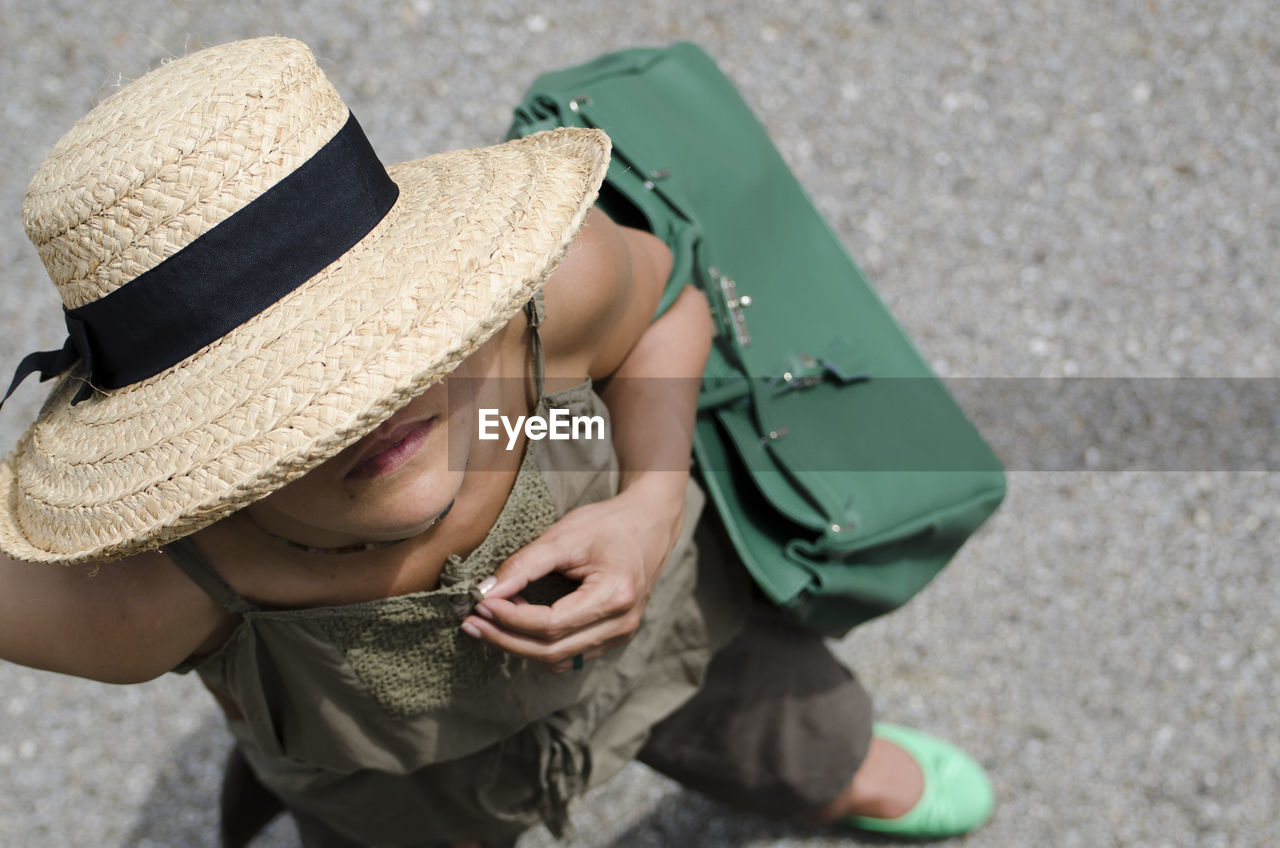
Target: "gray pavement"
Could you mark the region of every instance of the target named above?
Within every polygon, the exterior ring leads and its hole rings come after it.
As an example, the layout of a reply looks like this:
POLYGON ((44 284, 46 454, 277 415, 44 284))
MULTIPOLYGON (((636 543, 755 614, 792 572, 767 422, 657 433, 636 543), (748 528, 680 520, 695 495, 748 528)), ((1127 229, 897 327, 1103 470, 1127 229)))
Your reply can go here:
MULTIPOLYGON (((198 2, 34 3, 0 0, 0 363, 8 369, 27 351, 61 344, 56 298, 20 228, 24 185, 47 148, 97 99, 170 56, 235 38, 280 32, 308 41, 387 162, 498 139, 514 103, 534 74, 623 46, 697 40, 735 77, 831 224, 938 370, 949 377, 1276 377, 1280 356, 1280 107, 1280 9, 1270 0, 1120 2, 650 2, 198 2)), ((1280 544, 1280 473, 1231 466, 1198 472, 1089 471, 1088 454, 1068 471, 1015 470, 1006 506, 935 583, 905 609, 854 633, 837 646, 873 691, 883 718, 932 730, 974 752, 991 772, 1000 799, 993 821, 963 843, 975 846, 1259 846, 1280 844, 1280 629, 1274 563, 1280 544)), ((172 676, 138 687, 111 687, 0 665, 0 846, 212 846, 216 786, 227 739, 196 680, 172 676)), ((575 808, 576 846, 837 846, 857 841, 730 812, 634 766, 575 808)), ((0 412, 0 444, 9 445, 42 397, 32 383, 0 412)), ((296 846, 292 827, 280 822, 257 845, 296 846)), ((1180 423, 1157 417, 1144 424, 1153 439, 1180 423)), ((521 848, 553 844, 535 831, 521 848)))

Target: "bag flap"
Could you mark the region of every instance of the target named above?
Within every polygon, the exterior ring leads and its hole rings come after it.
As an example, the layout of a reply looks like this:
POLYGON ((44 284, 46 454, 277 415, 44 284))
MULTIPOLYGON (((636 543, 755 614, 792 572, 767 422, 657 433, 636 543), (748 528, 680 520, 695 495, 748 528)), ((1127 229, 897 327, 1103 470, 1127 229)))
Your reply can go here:
POLYGON ((821 383, 798 390, 772 393, 764 388, 755 395, 756 412, 767 424, 759 429, 746 403, 715 410, 715 416, 747 469, 764 499, 790 520, 813 533, 814 544, 831 553, 858 551, 929 525, 932 517, 956 504, 1005 488, 1001 465, 936 377, 866 381, 851 385, 821 383))
POLYGON ((816 502, 806 494, 806 490, 791 479, 786 468, 775 460, 756 428, 755 421, 747 410, 739 406, 718 409, 714 413, 730 443, 736 450, 736 459, 750 472, 749 476, 767 503, 792 522, 818 534, 828 525, 831 504, 816 502))
POLYGON ((720 516, 737 554, 763 592, 773 603, 786 607, 795 604, 812 586, 814 575, 812 570, 800 564, 787 561, 781 555, 783 541, 793 536, 796 527, 762 501, 746 470, 730 455, 713 416, 699 416, 695 427, 694 448, 698 471, 706 491, 720 516))

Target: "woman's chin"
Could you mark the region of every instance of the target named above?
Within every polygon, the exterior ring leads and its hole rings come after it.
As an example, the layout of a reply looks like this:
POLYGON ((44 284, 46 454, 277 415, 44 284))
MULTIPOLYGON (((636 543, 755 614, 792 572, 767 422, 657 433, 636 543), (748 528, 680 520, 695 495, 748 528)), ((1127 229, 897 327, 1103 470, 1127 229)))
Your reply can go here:
POLYGON ((432 529, 439 521, 440 516, 437 512, 430 517, 411 522, 407 521, 372 529, 364 535, 368 541, 377 542, 388 542, 411 538, 421 535, 432 529))
POLYGON ((360 529, 370 541, 387 541, 408 538, 425 532, 437 524, 450 509, 461 487, 462 474, 434 474, 429 481, 423 481, 425 492, 418 496, 412 491, 401 490, 381 504, 367 504, 361 510, 363 521, 357 519, 360 529))
MULTIPOLYGON (((467 472, 453 469, 444 442, 445 428, 431 428, 424 443, 408 456, 394 468, 381 468, 382 474, 350 476, 344 473, 325 473, 323 466, 249 507, 257 523, 272 532, 308 544, 325 547, 353 543, 394 541, 418 536, 432 528, 457 497, 467 472)), ((462 470, 467 466, 465 454, 457 463, 462 470)))

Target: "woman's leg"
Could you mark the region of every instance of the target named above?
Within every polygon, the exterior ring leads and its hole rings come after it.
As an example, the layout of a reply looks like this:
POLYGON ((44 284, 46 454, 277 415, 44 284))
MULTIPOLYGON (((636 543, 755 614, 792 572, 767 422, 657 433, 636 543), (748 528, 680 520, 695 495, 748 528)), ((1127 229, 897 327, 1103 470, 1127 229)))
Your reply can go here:
POLYGON ((703 686, 691 700, 654 728, 638 759, 689 787, 731 805, 777 817, 833 820, 851 809, 829 815, 836 802, 864 800, 848 794, 856 776, 868 769, 882 777, 879 745, 872 746, 872 700, 853 675, 830 652, 819 635, 791 624, 762 602, 754 604, 743 632, 713 658, 703 686))
POLYGON ((223 848, 243 848, 284 809, 283 803, 259 782, 238 746, 233 746, 226 763, 221 789, 220 806, 220 843, 223 848))

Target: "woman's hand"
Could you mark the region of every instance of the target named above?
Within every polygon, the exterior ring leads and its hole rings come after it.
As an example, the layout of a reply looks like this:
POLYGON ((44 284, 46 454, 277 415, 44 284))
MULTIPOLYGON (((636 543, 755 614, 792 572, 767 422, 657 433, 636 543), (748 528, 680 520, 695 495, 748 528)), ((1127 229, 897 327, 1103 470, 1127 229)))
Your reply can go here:
POLYGON ((511 653, 538 661, 553 672, 569 670, 577 654, 587 661, 627 642, 636 632, 648 600, 682 527, 685 488, 672 492, 673 479, 638 482, 611 499, 573 509, 538 538, 505 561, 490 580, 481 585, 485 598, 463 623, 463 630, 511 653), (557 570, 582 585, 550 606, 529 604, 519 595, 529 583, 557 570))
POLYGON ((678 537, 682 522, 698 387, 713 332, 703 295, 687 288, 668 311, 648 328, 600 393, 611 413, 614 446, 620 463, 620 495, 573 510, 501 565, 476 612, 462 623, 464 630, 516 655, 532 658, 559 672, 571 667, 577 654, 588 660, 626 642, 635 633, 651 592, 678 537), (582 584, 550 607, 526 603, 518 594, 531 582, 556 570, 582 584))
POLYGON ((464 631, 516 655, 531 658, 558 673, 625 643, 635 634, 648 600, 681 531, 698 390, 714 332, 703 295, 687 287, 662 317, 651 320, 671 268, 671 251, 652 235, 613 224, 602 212, 596 213, 544 291, 551 321, 543 325, 549 377, 556 373, 551 366, 561 361, 562 377, 577 377, 584 372, 604 384, 599 393, 610 412, 613 445, 619 461, 619 495, 570 511, 533 542, 512 555, 482 587, 484 598, 462 624, 464 631), (530 582, 557 571, 581 584, 550 607, 528 603, 520 594, 530 582), (600 297, 589 296, 592 285, 608 289, 600 297))

